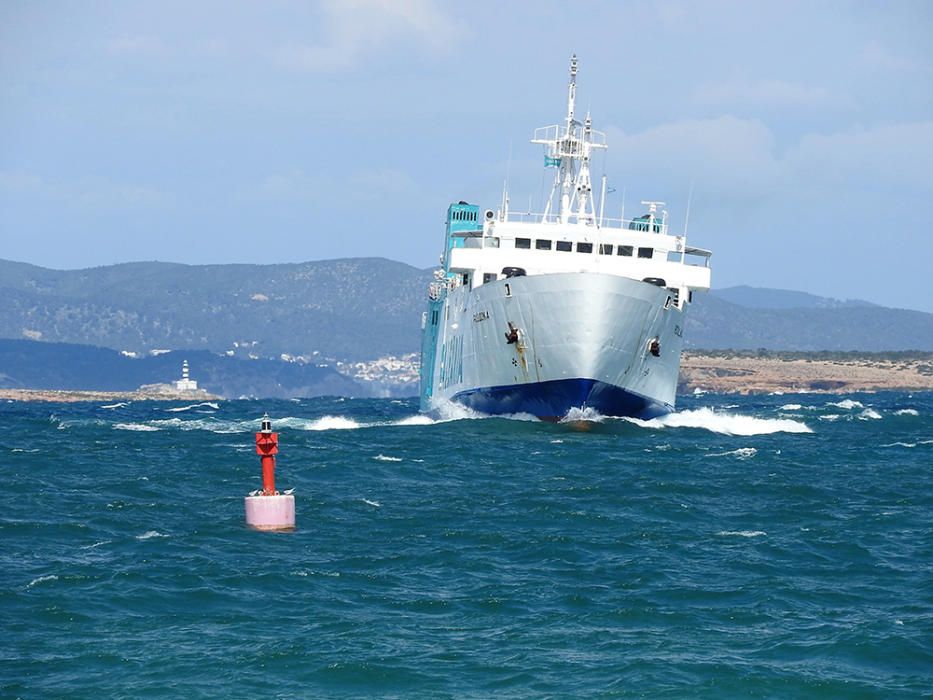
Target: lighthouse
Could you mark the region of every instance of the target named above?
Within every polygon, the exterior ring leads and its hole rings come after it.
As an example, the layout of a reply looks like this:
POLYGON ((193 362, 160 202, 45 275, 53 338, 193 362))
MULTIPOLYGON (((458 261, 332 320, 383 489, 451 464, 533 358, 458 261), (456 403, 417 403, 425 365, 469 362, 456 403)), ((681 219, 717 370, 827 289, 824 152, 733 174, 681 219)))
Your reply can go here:
POLYGON ((197 381, 190 379, 188 361, 184 359, 182 366, 182 374, 181 379, 175 381, 174 383, 176 390, 183 392, 191 391, 192 392, 198 390, 197 381))

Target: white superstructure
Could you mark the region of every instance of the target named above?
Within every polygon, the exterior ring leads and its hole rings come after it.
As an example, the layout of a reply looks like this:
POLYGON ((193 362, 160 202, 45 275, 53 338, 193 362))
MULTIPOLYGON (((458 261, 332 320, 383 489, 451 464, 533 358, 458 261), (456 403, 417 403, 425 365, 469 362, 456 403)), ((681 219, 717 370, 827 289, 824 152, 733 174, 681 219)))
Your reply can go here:
POLYGON ((542 213, 510 211, 507 193, 498 211, 487 210, 462 202, 449 206, 443 263, 430 287, 428 309, 423 318, 421 409, 430 410, 451 399, 488 413, 526 412, 557 419, 573 408, 591 408, 608 415, 652 416, 673 409, 683 336, 684 316, 695 290, 707 290, 710 284, 709 251, 687 246, 685 235, 671 234, 663 202, 644 202, 646 214, 630 220, 604 218, 605 177, 598 208, 594 198, 589 164, 595 151, 607 148, 605 134, 593 129, 589 114, 581 124, 575 117, 576 57, 572 57, 565 123, 537 129, 531 142, 544 145, 545 166, 557 169, 550 196, 542 213))

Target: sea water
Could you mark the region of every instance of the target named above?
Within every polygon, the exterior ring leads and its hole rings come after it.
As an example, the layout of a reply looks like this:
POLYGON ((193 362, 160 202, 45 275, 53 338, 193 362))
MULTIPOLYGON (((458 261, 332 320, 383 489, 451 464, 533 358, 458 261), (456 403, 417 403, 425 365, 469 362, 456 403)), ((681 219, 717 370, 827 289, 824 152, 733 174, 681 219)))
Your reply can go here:
POLYGON ((677 414, 646 422, 579 415, 564 424, 541 423, 528 416, 491 418, 454 410, 441 417, 420 416, 414 400, 313 399, 296 401, 154 402, 95 404, 4 403, 0 527, 0 697, 612 697, 679 698, 777 697, 876 698, 920 697, 933 691, 933 394, 890 393, 836 397, 817 394, 755 397, 682 396, 677 414), (277 488, 295 490, 298 530, 289 534, 258 533, 244 527, 243 497, 262 483, 253 434, 268 411, 280 436, 277 488))

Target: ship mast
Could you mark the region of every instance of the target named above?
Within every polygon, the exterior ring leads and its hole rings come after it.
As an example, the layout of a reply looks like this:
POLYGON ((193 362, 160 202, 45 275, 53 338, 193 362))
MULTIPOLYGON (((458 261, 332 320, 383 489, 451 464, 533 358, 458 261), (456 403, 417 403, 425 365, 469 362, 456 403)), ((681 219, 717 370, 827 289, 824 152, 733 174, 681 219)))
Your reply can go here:
POLYGON ((606 149, 605 133, 592 129, 592 122, 588 113, 582 126, 575 118, 575 107, 577 60, 575 53, 571 58, 568 90, 567 113, 563 127, 556 125, 536 129, 532 142, 545 145, 545 167, 559 167, 542 219, 546 223, 550 216, 555 195, 560 191, 558 220, 562 224, 568 224, 572 216, 579 223, 596 223, 591 196, 592 187, 589 166, 592 149, 606 149))

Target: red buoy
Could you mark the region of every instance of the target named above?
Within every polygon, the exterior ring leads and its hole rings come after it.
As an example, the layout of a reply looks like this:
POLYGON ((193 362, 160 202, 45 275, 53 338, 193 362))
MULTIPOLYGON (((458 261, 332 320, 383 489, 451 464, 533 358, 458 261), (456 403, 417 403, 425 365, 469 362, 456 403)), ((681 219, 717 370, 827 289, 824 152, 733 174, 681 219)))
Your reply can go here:
POLYGON ((255 434, 256 451, 261 460, 263 486, 262 491, 245 497, 246 523, 255 529, 271 531, 293 530, 295 526, 295 509, 294 496, 290 493, 280 494, 276 491, 274 478, 275 456, 278 452, 278 434, 272 431, 271 421, 266 413, 262 419, 260 431, 255 434))
POLYGON ((262 420, 261 431, 255 434, 256 453, 260 455, 262 468, 263 490, 263 495, 267 496, 276 495, 274 478, 275 456, 278 452, 278 434, 271 429, 271 422, 266 414, 262 420))

